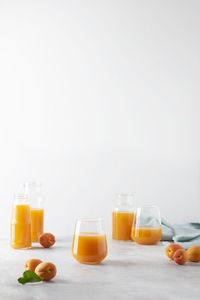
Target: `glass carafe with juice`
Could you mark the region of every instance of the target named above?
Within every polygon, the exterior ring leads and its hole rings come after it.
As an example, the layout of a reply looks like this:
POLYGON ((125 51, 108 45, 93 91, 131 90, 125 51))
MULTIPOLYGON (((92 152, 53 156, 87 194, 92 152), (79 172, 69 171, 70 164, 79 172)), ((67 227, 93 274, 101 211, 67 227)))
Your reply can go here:
POLYGON ((44 215, 43 200, 41 192, 42 183, 32 182, 26 182, 24 186, 25 188, 25 192, 28 196, 30 202, 31 210, 32 231, 32 242, 39 242, 39 238, 42 233, 43 233, 44 221, 44 215))
POLYGON ((151 245, 155 244, 159 241, 161 240, 162 235, 161 222, 160 211, 158 207, 156 206, 144 206, 140 208, 137 208, 136 219, 136 223, 134 227, 132 229, 132 238, 136 243, 146 245, 151 245))
POLYGON ((117 197, 115 206, 112 213, 112 238, 116 240, 131 240, 131 231, 133 223, 135 218, 133 202, 134 196, 131 194, 118 194, 117 197))
POLYGON ((22 248, 30 248, 32 243, 31 236, 31 217, 30 206, 29 204, 27 195, 23 194, 17 194, 16 193, 14 202, 12 208, 11 226, 11 230, 10 243, 11 247, 19 249, 22 248))

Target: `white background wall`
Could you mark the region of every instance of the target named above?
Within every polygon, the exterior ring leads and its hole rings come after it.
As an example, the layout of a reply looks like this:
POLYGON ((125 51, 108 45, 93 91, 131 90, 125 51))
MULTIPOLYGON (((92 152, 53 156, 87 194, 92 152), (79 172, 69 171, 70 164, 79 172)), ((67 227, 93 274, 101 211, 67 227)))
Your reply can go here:
POLYGON ((8 237, 11 206, 14 192, 20 191, 25 180, 37 179, 43 182, 46 199, 46 230, 51 231, 58 235, 72 234, 75 218, 81 216, 102 216, 106 222, 107 232, 111 227, 111 212, 114 196, 118 192, 136 192, 136 205, 151 203, 159 205, 163 216, 172 222, 182 222, 190 220, 200 220, 200 81, 200 2, 195 0, 143 1, 80 0, 74 1, 60 0, 18 1, 0 0, 0 11, 0 158, 0 236, 8 237))

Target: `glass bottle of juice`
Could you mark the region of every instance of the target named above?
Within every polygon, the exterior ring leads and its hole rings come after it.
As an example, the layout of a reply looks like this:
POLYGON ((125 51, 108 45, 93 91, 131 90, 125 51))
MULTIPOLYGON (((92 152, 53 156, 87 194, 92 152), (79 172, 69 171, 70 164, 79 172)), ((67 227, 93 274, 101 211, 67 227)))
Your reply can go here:
POLYGON ((32 242, 39 242, 39 238, 42 233, 43 233, 44 221, 44 215, 43 200, 41 192, 42 183, 32 182, 26 182, 24 186, 25 190, 25 192, 28 196, 30 202, 31 210, 32 231, 32 242))
POLYGON ((133 223, 134 223, 135 217, 133 202, 134 196, 131 194, 118 194, 117 197, 115 206, 112 213, 112 238, 116 240, 131 240, 131 231, 133 223))
POLYGON ((31 248, 32 241, 31 238, 31 219, 30 206, 28 200, 27 195, 23 194, 17 194, 16 193, 14 202, 12 208, 11 226, 11 230, 10 243, 11 247, 19 249, 22 248, 31 248))

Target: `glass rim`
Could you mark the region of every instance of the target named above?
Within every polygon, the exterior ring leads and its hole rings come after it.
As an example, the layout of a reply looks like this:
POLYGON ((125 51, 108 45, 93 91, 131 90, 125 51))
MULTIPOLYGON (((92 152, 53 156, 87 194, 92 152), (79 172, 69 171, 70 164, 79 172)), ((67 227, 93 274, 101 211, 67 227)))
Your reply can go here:
POLYGON ((155 205, 142 205, 144 206, 137 207, 137 209, 150 208, 156 208, 160 210, 159 206, 155 205))
POLYGON ((76 223, 79 222, 98 222, 102 221, 103 223, 103 218, 99 217, 97 218, 78 218, 76 219, 76 223))
POLYGON ((32 186, 33 188, 33 186, 36 187, 40 187, 44 184, 40 181, 33 181, 35 180, 29 181, 28 180, 24 182, 24 187, 32 186))
POLYGON ((124 193, 116 193, 116 197, 135 197, 135 194, 133 193, 128 193, 122 192, 124 193))
POLYGON ((14 193, 14 198, 27 199, 28 199, 28 194, 27 193, 19 192, 18 193, 14 193))

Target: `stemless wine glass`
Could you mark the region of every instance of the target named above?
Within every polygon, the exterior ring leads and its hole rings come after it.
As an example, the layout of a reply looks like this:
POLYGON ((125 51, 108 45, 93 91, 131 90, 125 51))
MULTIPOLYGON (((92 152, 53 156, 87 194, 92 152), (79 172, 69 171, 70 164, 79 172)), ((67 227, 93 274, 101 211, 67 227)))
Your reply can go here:
POLYGON ((99 218, 92 219, 79 219, 76 221, 72 247, 72 255, 78 262, 86 264, 97 264, 101 262, 107 255, 107 242, 105 233, 103 220, 99 218))
POLYGON ((144 206, 142 207, 137 209, 136 218, 136 223, 134 227, 133 225, 132 232, 132 239, 139 244, 148 245, 152 245, 157 243, 161 239, 162 235, 161 222, 160 211, 158 207, 156 206, 144 206))

